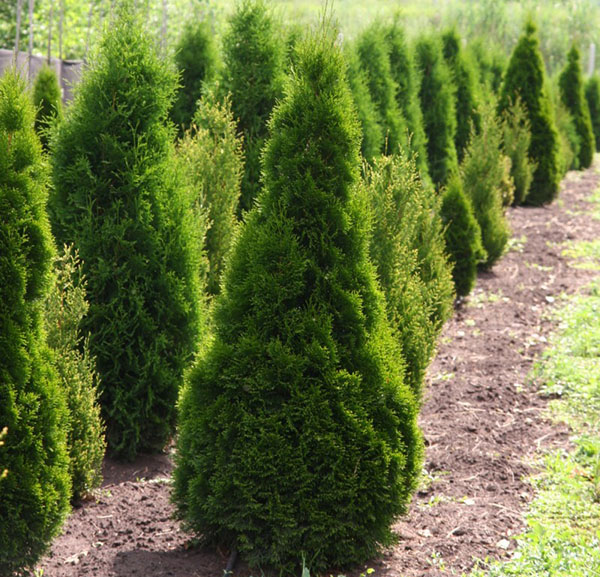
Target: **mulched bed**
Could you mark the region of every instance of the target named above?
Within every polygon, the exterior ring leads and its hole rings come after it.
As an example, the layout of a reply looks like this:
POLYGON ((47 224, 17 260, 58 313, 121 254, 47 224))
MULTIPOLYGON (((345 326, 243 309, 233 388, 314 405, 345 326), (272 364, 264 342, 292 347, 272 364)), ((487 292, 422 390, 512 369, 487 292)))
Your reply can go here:
MULTIPOLYGON (((511 538, 524 529, 523 513, 533 494, 525 478, 534 472, 534 455, 541 449, 568 445, 568 430, 543 418, 546 401, 538 396, 527 380, 533 362, 545 346, 553 325, 549 313, 561 293, 576 293, 595 273, 569 266, 562 252, 565 242, 600 239, 600 220, 593 218, 587 198, 600 184, 600 175, 592 168, 584 173, 570 173, 563 184, 560 200, 547 207, 509 209, 509 218, 513 232, 512 250, 490 271, 480 275, 474 293, 457 307, 455 316, 444 329, 437 357, 429 371, 429 385, 420 419, 427 445, 425 469, 429 480, 414 498, 409 514, 397 523, 398 545, 367 565, 385 577, 433 577, 471 570, 476 559, 495 559, 510 556, 516 544, 511 538)), ((107 460, 104 468, 105 482, 94 498, 75 509, 41 565, 44 577, 221 576, 228 559, 228 551, 207 551, 193 546, 193 541, 172 518, 168 481, 172 465, 168 455, 142 457, 130 465, 107 460)), ((251 575, 243 563, 237 564, 234 575, 251 575)), ((366 568, 359 568, 346 574, 359 575, 366 568)))

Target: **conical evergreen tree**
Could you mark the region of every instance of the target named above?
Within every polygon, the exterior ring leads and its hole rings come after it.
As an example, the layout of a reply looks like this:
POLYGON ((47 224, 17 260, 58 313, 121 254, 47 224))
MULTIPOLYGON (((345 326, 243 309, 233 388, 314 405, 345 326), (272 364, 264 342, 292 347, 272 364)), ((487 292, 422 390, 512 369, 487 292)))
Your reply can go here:
POLYGON ((402 152, 398 155, 376 159, 373 169, 367 170, 365 191, 371 205, 373 228, 370 251, 386 299, 388 318, 401 344, 406 364, 406 380, 417 398, 421 398, 425 372, 434 354, 438 336, 445 322, 451 316, 454 294, 451 271, 445 252, 444 234, 439 214, 439 197, 424 185, 417 169, 415 159, 409 159, 402 152))
POLYGON ((529 21, 511 56, 505 75, 499 102, 499 112, 503 112, 519 97, 526 109, 531 128, 531 140, 529 155, 536 166, 533 179, 526 202, 532 205, 541 205, 552 201, 558 193, 559 178, 558 169, 558 136, 554 124, 550 100, 545 88, 545 70, 539 46, 539 41, 535 25, 529 21))
POLYGON ((580 169, 588 168, 592 163, 595 150, 595 142, 589 110, 584 93, 584 86, 580 62, 580 53, 576 46, 573 46, 567 56, 567 62, 559 77, 559 84, 561 99, 573 118, 580 142, 579 157, 578 155, 580 169))
POLYGON ((240 212, 251 208, 260 188, 260 161, 261 151, 268 133, 267 121, 277 100, 282 94, 285 56, 284 45, 278 38, 274 23, 264 0, 242 0, 229 22, 229 27, 223 41, 223 51, 224 65, 222 86, 225 93, 230 93, 234 116, 238 121, 238 128, 244 137, 245 168, 240 201, 240 212))
POLYGON ((210 295, 219 293, 221 277, 227 255, 232 243, 237 222, 236 211, 238 205, 243 167, 242 142, 236 131, 236 123, 232 116, 230 103, 227 98, 221 103, 217 101, 213 92, 207 91, 198 104, 191 129, 186 132, 177 149, 178 161, 189 188, 192 201, 201 223, 208 217, 208 229, 205 236, 205 248, 209 265, 207 288, 210 295))
POLYGON ((481 122, 478 105, 476 79, 472 64, 465 56, 461 48, 459 35, 454 28, 442 34, 443 54, 450 71, 455 90, 456 113, 457 127, 454 139, 459 164, 463 158, 470 139, 472 127, 477 133, 480 129, 481 122))
POLYGON ((370 93, 365 72, 361 67, 359 59, 353 46, 345 51, 347 66, 347 77, 362 130, 361 151, 364 159, 370 162, 381 153, 385 143, 384 130, 380 122, 380 115, 370 93))
POLYGON ((592 127, 595 139, 596 150, 600 152, 600 80, 597 75, 593 74, 587 81, 585 87, 585 95, 589 110, 592 127))
POLYGON ((394 23, 385 30, 385 38, 387 43, 392 77, 396 85, 396 102, 406 121, 406 125, 410 134, 410 150, 416 154, 416 163, 422 177, 427 181, 429 177, 429 171, 427 163, 427 141, 423 125, 423 118, 417 92, 420 80, 418 77, 413 58, 408 46, 404 32, 397 18, 395 18, 394 23))
POLYGON ((452 174, 457 172, 458 168, 457 154, 454 142, 456 128, 455 95, 450 73, 444 60, 440 40, 434 37, 422 38, 417 42, 415 60, 421 79, 418 93, 423 115, 423 123, 427 141, 427 156, 430 176, 437 187, 444 186, 452 174))
POLYGON ((490 44, 489 38, 475 38, 468 44, 468 51, 475 64, 479 83, 488 89, 497 97, 500 92, 507 63, 507 57, 503 48, 497 44, 490 44))
POLYGON ((216 299, 215 340, 192 372, 182 395, 174 492, 180 518, 207 541, 236 549, 254 566, 270 566, 282 571, 297 569, 304 555, 312 570, 355 564, 371 557, 391 539, 390 522, 404 510, 420 467, 421 443, 416 425, 416 400, 402 380, 402 369, 386 318, 385 307, 368 254, 367 210, 356 191, 359 169, 359 128, 344 75, 343 57, 327 33, 300 48, 298 68, 271 120, 271 134, 264 158, 265 187, 258 206, 249 215, 235 246, 225 277, 224 292, 216 299))
POLYGON ((66 449, 66 407, 53 366, 53 359, 47 346, 42 314, 43 302, 50 285, 53 247, 46 211, 46 175, 42 163, 41 146, 34 132, 35 114, 30 95, 25 89, 25 82, 17 77, 14 71, 7 71, 0 82, 0 422, 9 431, 0 450, 1 468, 9 471, 0 486, 0 574, 8 576, 26 574, 46 550, 51 540, 58 532, 67 513, 70 494, 69 464, 66 449))
POLYGON ((453 175, 443 194, 440 212, 445 232, 446 250, 452 267, 452 275, 457 296, 467 296, 473 288, 477 277, 477 266, 486 261, 486 254, 482 244, 480 227, 475 216, 469 197, 464 194, 461 181, 459 175, 453 175))
POLYGON ((180 87, 171 112, 171 117, 181 131, 189 127, 195 112, 197 101, 201 98, 203 85, 213 80, 216 75, 218 63, 218 53, 210 23, 206 21, 187 23, 176 48, 175 63, 180 75, 180 87))
POLYGON ((396 100, 397 87, 391 72, 390 61, 386 44, 384 31, 379 24, 375 23, 365 29, 357 41, 356 50, 361 68, 364 72, 368 89, 378 114, 378 121, 383 129, 385 137, 382 153, 389 154, 395 154, 401 146, 406 150, 407 140, 407 125, 396 100))
POLYGON ((197 346, 202 315, 200 275, 202 240, 194 233, 193 212, 173 166, 172 130, 165 125, 176 82, 174 70, 168 69, 127 1, 100 44, 99 51, 80 83, 78 94, 57 134, 53 155, 54 192, 52 198, 53 225, 60 243, 73 243, 83 263, 90 307, 81 328, 90 335, 90 354, 96 358, 108 448, 114 454, 132 459, 139 451, 162 450, 174 426, 175 406, 182 375, 197 346))
POLYGON ((48 143, 48 130, 52 122, 56 119, 62 119, 62 105, 61 90, 59 84, 58 78, 54 70, 47 65, 44 65, 39 72, 34 83, 33 99, 36 109, 36 114, 35 129, 41 141, 44 148, 47 149, 48 143))

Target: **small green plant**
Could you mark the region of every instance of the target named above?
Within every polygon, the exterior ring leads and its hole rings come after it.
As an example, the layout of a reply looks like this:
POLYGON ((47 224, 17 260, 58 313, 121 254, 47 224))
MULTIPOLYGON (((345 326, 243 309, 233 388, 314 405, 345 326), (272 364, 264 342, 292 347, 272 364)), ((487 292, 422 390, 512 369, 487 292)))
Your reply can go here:
POLYGON ((595 138, 596 150, 600 152, 600 78, 595 74, 588 79, 585 85, 585 95, 590 114, 590 117, 595 138))
POLYGON ((35 129, 42 143, 43 147, 47 150, 48 146, 49 131, 53 123, 61 120, 63 115, 62 108, 62 99, 61 90, 56 72, 49 66, 46 63, 39 72, 34 82, 33 99, 36 110, 36 114, 35 129))

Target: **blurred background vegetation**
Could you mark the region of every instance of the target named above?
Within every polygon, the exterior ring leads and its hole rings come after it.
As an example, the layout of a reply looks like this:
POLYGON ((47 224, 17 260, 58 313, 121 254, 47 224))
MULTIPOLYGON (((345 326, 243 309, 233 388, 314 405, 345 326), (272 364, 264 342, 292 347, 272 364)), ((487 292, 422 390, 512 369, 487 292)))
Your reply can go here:
MULTIPOLYGON (((565 56, 572 43, 576 42, 582 49, 584 69, 587 69, 590 44, 600 41, 600 0, 371 0, 367 3, 354 0, 334 0, 333 10, 344 38, 353 39, 364 27, 377 18, 388 19, 399 13, 409 35, 416 35, 429 28, 437 29, 453 25, 467 42, 476 38, 484 38, 488 47, 495 45, 508 55, 516 43, 525 20, 530 17, 538 24, 542 50, 548 71, 552 75, 564 65, 565 56)), ((49 27, 52 28, 52 56, 59 57, 59 32, 60 14, 63 13, 62 57, 66 59, 83 59, 100 35, 101 28, 109 19, 115 0, 34 0, 34 53, 48 54, 49 27)), ((218 36, 226 17, 233 9, 236 0, 133 0, 145 12, 149 29, 156 33, 166 47, 174 47, 185 23, 193 19, 209 19, 218 36)), ((276 16, 284 23, 298 25, 313 23, 324 8, 321 0, 271 0, 276 16)), ((0 4, 0 48, 13 49, 15 41, 15 25, 18 0, 3 0, 0 4)), ((21 50, 27 50, 29 29, 28 14, 28 0, 22 0, 21 50)))

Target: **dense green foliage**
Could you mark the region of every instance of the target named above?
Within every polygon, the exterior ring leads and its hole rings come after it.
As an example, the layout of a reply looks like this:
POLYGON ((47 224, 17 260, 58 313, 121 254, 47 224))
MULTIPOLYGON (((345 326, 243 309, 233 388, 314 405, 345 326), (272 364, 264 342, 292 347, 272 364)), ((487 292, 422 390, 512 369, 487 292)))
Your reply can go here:
POLYGON ((190 375, 180 402, 180 424, 173 491, 180 518, 207 541, 238 550, 253 567, 272 567, 283 572, 298 570, 303 556, 314 571, 364 562, 392 539, 390 525, 396 515, 403 513, 421 467, 421 440, 416 424, 417 404, 402 375, 399 352, 386 319, 385 305, 368 254, 368 210, 356 190, 359 172, 359 127, 345 79, 342 54, 325 34, 299 48, 297 70, 273 116, 264 159, 265 189, 241 230, 225 275, 224 289, 216 301, 215 338, 190 375))
POLYGON ((200 277, 201 241, 194 230, 193 212, 174 169, 172 135, 166 123, 175 88, 175 75, 157 55, 154 43, 125 4, 108 30, 93 61, 84 74, 77 96, 57 134, 53 154, 54 191, 51 202, 54 229, 60 243, 73 243, 83 263, 90 307, 81 328, 89 337, 90 354, 96 359, 108 448, 113 453, 130 459, 140 451, 161 450, 172 432, 175 416, 175 405, 184 368, 189 364, 198 342, 202 311, 200 277))
POLYGON ((185 176, 198 219, 198 227, 206 228, 204 221, 208 217, 208 229, 205 235, 205 249, 208 259, 209 268, 207 282, 207 291, 213 295, 218 294, 225 260, 231 246, 237 221, 236 214, 243 171, 243 158, 241 138, 236 134, 236 123, 232 115, 230 104, 228 99, 221 103, 217 101, 212 93, 207 92, 203 99, 199 101, 191 129, 186 132, 177 149, 181 173, 185 176))
POLYGON ((559 175, 558 170, 558 139, 553 117, 550 100, 545 88, 545 67, 540 53, 537 30, 534 24, 529 21, 510 58, 500 96, 499 108, 501 112, 509 108, 516 98, 520 98, 527 112, 531 130, 531 139, 529 155, 536 168, 526 202, 533 205, 541 205, 552 201, 558 194, 559 175))
POLYGON ((380 152, 387 154, 395 154, 402 146, 405 150, 407 145, 406 123, 396 100, 397 86, 392 76, 385 33, 380 24, 374 24, 363 31, 357 42, 356 50, 361 68, 364 72, 367 86, 378 115, 378 122, 384 133, 384 143, 380 152))
POLYGON ((590 115, 595 141, 596 150, 600 152, 600 78, 595 74, 588 79, 585 85, 585 95, 590 115))
POLYGON ((503 205, 508 204, 512 201, 512 191, 509 184, 509 192, 506 191, 508 180, 510 184, 510 162, 502 151, 502 129, 490 105, 486 104, 481 107, 481 131, 473 134, 461 167, 461 174, 464 190, 472 204, 474 214, 480 226, 482 244, 487 256, 483 264, 486 268, 491 266, 502 256, 510 234, 509 228, 505 218, 503 205))
POLYGON ((365 72, 361 67, 359 59, 353 47, 345 51, 347 66, 347 79, 352 95, 362 131, 361 150, 363 157, 369 162, 379 155, 384 146, 384 130, 380 122, 380 115, 370 93, 365 72))
POLYGON ((50 287, 53 246, 46 210, 46 175, 43 167, 41 146, 34 132, 35 113, 30 95, 25 89, 25 82, 9 70, 0 80, 0 422, 9 431, 0 450, 1 470, 8 469, 8 474, 0 483, 0 575, 21 574, 31 568, 46 550, 51 540, 59 531, 68 510, 70 487, 65 431, 67 413, 43 327, 43 301, 50 287))
POLYGON ((579 159, 580 139, 573 118, 562 101, 558 98, 555 103, 554 109, 555 113, 555 124, 557 129, 559 149, 558 156, 558 168, 559 176, 562 177, 570 170, 577 170, 579 167, 579 159))
POLYGON ((396 16, 391 25, 385 29, 385 39, 388 49, 391 74, 396 86, 396 102, 405 119, 407 128, 410 134, 410 150, 416 153, 416 162, 422 176, 426 181, 429 177, 429 171, 427 163, 427 141, 423 125, 423 119, 418 96, 418 89, 420 81, 417 74, 413 57, 409 49, 404 32, 396 16))
POLYGON ((177 126, 181 129, 189 128, 196 109, 196 104, 202 94, 202 89, 205 82, 210 82, 216 76, 219 56, 210 23, 205 21, 191 22, 186 25, 176 48, 175 62, 180 75, 180 87, 171 112, 171 117, 177 126))
POLYGON ((459 163, 462 161, 471 136, 471 130, 479 131, 481 122, 478 107, 476 77, 472 63, 465 55, 461 49, 461 40, 455 29, 447 30, 442 36, 443 54, 450 71, 455 90, 456 131, 454 140, 459 163))
POLYGON ((406 363, 406 380, 417 398, 421 398, 425 372, 434 354, 439 333, 451 313, 454 298, 451 271, 445 252, 444 234, 439 214, 439 197, 423 184, 414 159, 409 160, 402 154, 378 159, 366 175, 366 193, 371 205, 373 231, 370 246, 370 251, 386 299, 388 318, 402 347, 402 353, 406 363))
POLYGON ((530 125, 526 111, 519 98, 504 111, 502 120, 503 136, 503 150, 511 162, 511 169, 510 174, 514 184, 514 204, 519 205, 525 203, 533 177, 535 166, 529 158, 529 151, 531 139, 530 125))
POLYGON ((60 120, 62 117, 62 103, 61 90, 57 76, 54 70, 47 65, 44 65, 39 72, 34 82, 33 97, 34 104, 36 108, 36 114, 35 129, 41 141, 44 148, 47 149, 48 143, 48 130, 52 122, 56 119, 60 120))
POLYGON ((477 268, 479 264, 485 262, 486 254, 482 244, 481 235, 481 229, 475 217, 470 199, 464 194, 461 181, 458 175, 453 175, 443 193, 440 212, 445 233, 446 250, 452 267, 452 276, 457 296, 467 296, 473 288, 477 277, 477 268))
POLYGON ((584 86, 580 62, 580 53, 576 46, 573 46, 567 55, 567 62, 559 77, 559 84, 561 100, 571 115, 574 121, 580 144, 578 156, 578 164, 580 169, 588 168, 592 162, 595 151, 595 142, 589 110, 584 93, 584 86))
POLYGON ((441 43, 437 37, 422 38, 417 42, 415 60, 421 79, 418 93, 423 117, 423 123, 427 141, 427 156, 430 176, 437 187, 445 185, 452 174, 457 172, 458 168, 457 154, 454 142, 456 128, 455 95, 450 73, 443 57, 441 43))
POLYGON ((245 166, 240 203, 240 211, 251 209, 260 188, 260 156, 268 131, 267 121, 277 100, 282 94, 285 54, 283 43, 279 40, 273 20, 265 2, 261 0, 241 0, 229 21, 229 27, 223 40, 223 90, 230 93, 233 113, 238 122, 238 127, 244 138, 245 166))
POLYGON ((498 45, 490 44, 488 38, 479 38, 472 39, 467 48, 469 54, 475 65, 479 83, 488 90, 497 96, 501 90, 503 78, 506 66, 507 57, 503 50, 498 45))
POLYGON ((67 445, 69 454, 73 501, 90 494, 91 490, 99 486, 101 479, 101 466, 105 451, 104 428, 101 420, 97 389, 98 381, 94 361, 89 352, 88 340, 82 336, 80 329, 81 322, 89 308, 86 298, 85 280, 81 272, 81 263, 71 247, 65 245, 63 253, 55 259, 55 284, 45 300, 45 321, 48 344, 55 353, 55 364, 62 388, 66 396, 69 419, 67 431, 67 445))

